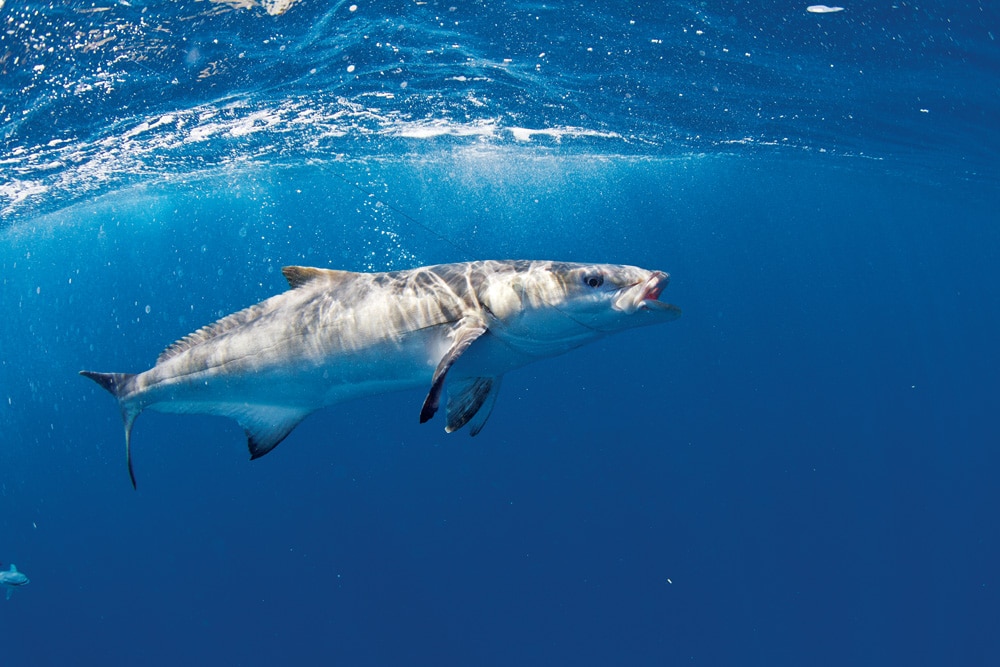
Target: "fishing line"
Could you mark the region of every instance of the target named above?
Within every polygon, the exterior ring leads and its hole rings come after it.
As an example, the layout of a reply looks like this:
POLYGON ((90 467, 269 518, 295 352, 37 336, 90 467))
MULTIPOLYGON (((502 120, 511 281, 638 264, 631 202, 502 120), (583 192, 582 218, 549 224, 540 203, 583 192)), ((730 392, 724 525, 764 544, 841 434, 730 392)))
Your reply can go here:
MULTIPOLYGON (((468 248, 441 234, 429 225, 421 222, 389 202, 377 200, 384 206, 394 213, 429 233, 436 238, 451 246, 471 261, 475 257, 474 253, 468 248)), ((614 333, 590 325, 572 316, 561 308, 549 302, 544 297, 540 297, 544 303, 567 319, 575 323, 582 328, 603 334, 614 333)), ((374 197, 375 193, 369 188, 363 188, 359 184, 348 179, 345 175, 334 172, 333 176, 346 185, 367 197, 374 197)), ((620 292, 634 285, 629 285, 618 289, 614 292, 620 292)))
MULTIPOLYGON (((421 228, 439 240, 449 245, 461 253, 463 257, 470 260, 474 259, 475 255, 470 249, 462 245, 443 235, 430 226, 421 222, 394 205, 379 198, 378 203, 384 206, 392 212, 402 217, 409 222, 421 228)), ((348 179, 345 175, 334 172, 333 176, 351 188, 357 191, 366 197, 374 197, 375 193, 369 188, 363 188, 359 184, 348 179)))

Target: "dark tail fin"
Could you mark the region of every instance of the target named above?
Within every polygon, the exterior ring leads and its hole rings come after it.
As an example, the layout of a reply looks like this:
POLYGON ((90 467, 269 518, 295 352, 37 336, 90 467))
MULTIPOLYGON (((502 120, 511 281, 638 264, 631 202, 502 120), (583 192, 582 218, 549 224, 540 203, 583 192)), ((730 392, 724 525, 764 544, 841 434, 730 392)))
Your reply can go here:
POLYGON ((134 374, 120 373, 102 373, 87 371, 80 371, 80 375, 88 378, 94 381, 117 398, 119 398, 123 388, 134 376, 134 374))
POLYGON ((126 387, 135 376, 134 374, 122 373, 102 373, 87 371, 80 371, 80 375, 91 379, 113 395, 118 400, 122 415, 125 433, 127 465, 130 478, 133 488, 137 488, 132 463, 130 441, 132 426, 141 409, 128 406, 123 402, 122 397, 126 391, 126 387))

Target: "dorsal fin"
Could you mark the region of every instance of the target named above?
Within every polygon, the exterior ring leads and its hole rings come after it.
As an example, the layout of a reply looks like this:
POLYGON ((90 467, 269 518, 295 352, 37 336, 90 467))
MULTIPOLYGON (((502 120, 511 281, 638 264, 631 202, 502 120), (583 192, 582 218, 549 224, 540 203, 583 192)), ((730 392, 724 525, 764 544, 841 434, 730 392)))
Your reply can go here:
POLYGON ((348 271, 299 266, 286 266, 282 268, 282 272, 289 284, 290 288, 294 289, 321 278, 335 284, 345 280, 357 274, 348 271))
POLYGON ((158 364, 170 359, 195 346, 258 317, 263 309, 263 302, 224 317, 213 323, 205 326, 173 343, 162 352, 157 359, 158 364))

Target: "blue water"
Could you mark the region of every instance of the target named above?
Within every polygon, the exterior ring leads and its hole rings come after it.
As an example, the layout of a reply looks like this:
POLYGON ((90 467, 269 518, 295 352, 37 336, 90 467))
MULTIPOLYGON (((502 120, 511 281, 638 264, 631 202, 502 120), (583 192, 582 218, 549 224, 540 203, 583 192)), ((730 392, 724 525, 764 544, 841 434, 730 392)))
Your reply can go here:
POLYGON ((806 2, 591 3, 281 2, 8 2, 0 4, 0 554, 32 579, 0 605, 2 664, 665 665, 993 665, 1000 659, 1000 486, 1000 348, 1000 169, 1000 13, 990 3, 844 3, 841 13, 810 14, 806 2), (509 374, 490 422, 476 439, 418 421, 423 390, 336 406, 310 417, 270 455, 250 463, 239 426, 218 418, 143 413, 132 434, 138 491, 129 485, 119 412, 110 397, 77 370, 140 371, 172 341, 221 316, 285 289, 280 267, 291 263, 365 271, 507 256, 629 263, 672 273, 664 299, 684 308, 679 321, 622 334, 509 374))

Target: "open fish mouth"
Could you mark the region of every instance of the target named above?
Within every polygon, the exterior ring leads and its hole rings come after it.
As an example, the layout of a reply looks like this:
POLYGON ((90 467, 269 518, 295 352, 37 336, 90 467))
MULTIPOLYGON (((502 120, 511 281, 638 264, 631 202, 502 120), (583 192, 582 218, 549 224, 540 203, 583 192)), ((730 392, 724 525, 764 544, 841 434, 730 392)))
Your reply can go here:
POLYGON ((643 301, 651 300, 656 302, 662 292, 669 283, 669 274, 655 270, 645 284, 644 289, 643 301))
POLYGON ((679 308, 673 305, 659 300, 660 295, 669 283, 670 275, 661 271, 654 271, 642 286, 641 297, 637 304, 637 310, 643 310, 656 312, 671 316, 671 320, 679 317, 681 312, 679 308))

